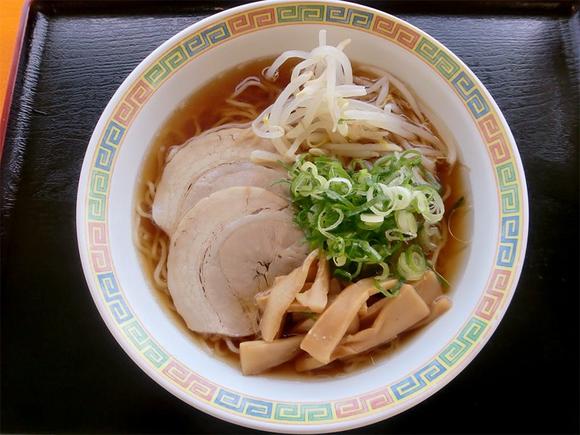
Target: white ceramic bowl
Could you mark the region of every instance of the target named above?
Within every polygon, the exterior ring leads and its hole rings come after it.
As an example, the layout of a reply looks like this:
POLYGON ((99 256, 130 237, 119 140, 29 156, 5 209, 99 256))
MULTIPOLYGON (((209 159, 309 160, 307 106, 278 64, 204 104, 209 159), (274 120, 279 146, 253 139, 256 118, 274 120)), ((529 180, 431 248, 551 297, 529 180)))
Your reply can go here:
POLYGON ((427 398, 446 384, 474 358, 498 325, 514 293, 524 258, 528 224, 528 204, 524 175, 516 145, 500 110, 479 80, 455 55, 427 34, 401 20, 371 8, 339 1, 307 2, 264 1, 227 10, 190 26, 153 51, 125 80, 106 107, 96 127, 86 153, 78 190, 77 219, 78 242, 84 270, 91 293, 104 321, 123 349, 147 374, 174 395, 202 411, 240 425, 272 431, 303 433, 338 431, 369 424, 394 415, 427 398), (474 214, 472 244, 465 268, 453 291, 454 308, 419 334, 412 342, 377 365, 351 375, 329 379, 289 380, 242 376, 238 370, 210 356, 195 345, 159 305, 143 273, 132 239, 132 210, 137 179, 147 149, 156 132, 179 103, 219 73, 245 61, 291 49, 312 49, 321 28, 327 29, 331 44, 350 37, 353 43, 345 50, 352 60, 381 67, 402 78, 431 110, 436 109, 438 127, 460 146, 462 162, 468 167, 474 214))

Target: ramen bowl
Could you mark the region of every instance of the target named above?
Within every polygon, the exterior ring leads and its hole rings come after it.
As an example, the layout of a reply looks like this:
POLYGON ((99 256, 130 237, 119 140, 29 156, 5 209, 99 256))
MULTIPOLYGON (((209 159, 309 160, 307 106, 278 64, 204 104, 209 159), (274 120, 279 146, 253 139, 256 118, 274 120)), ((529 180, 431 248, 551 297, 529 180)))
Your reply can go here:
POLYGON ((301 433, 332 432, 370 424, 393 416, 428 398, 453 379, 480 351, 500 322, 514 293, 523 262, 528 228, 528 205, 524 173, 513 136, 494 100, 476 76, 449 50, 426 33, 397 18, 367 7, 338 1, 312 2, 264 1, 230 9, 193 24, 157 48, 128 76, 106 107, 92 135, 83 164, 77 199, 77 227, 79 248, 87 284, 104 321, 123 349, 144 372, 175 396, 202 411, 235 424, 270 431, 301 433), (159 301, 141 266, 139 256, 133 240, 135 195, 143 162, 153 138, 170 115, 189 95, 236 65, 265 56, 275 56, 285 50, 313 48, 320 29, 327 29, 330 44, 349 38, 353 41, 345 52, 355 62, 377 66, 403 79, 433 116, 434 123, 444 138, 457 144, 465 168, 472 213, 472 233, 469 252, 452 288, 453 308, 396 351, 366 369, 335 377, 279 378, 264 376, 243 376, 237 368, 214 357, 193 343, 188 333, 174 321, 159 301))

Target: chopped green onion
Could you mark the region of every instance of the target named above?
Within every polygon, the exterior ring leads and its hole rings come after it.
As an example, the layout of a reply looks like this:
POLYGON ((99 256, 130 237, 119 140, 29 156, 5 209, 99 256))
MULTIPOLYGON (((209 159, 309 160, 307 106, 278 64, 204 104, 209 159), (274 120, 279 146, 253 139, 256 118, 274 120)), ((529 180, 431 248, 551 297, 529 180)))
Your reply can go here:
POLYGON ((400 255, 397 264, 397 270, 400 275, 407 280, 413 281, 421 278, 426 270, 427 264, 421 248, 417 245, 412 245, 400 255))
POLYGON ((372 162, 361 159, 353 159, 347 167, 337 157, 302 155, 288 168, 291 196, 296 213, 295 221, 303 230, 312 247, 322 249, 333 263, 335 276, 349 282, 358 276, 380 276, 385 279, 395 274, 410 280, 425 269, 425 255, 431 253, 441 242, 440 222, 444 212, 444 205, 438 190, 441 186, 434 176, 422 176, 428 173, 422 166, 420 154, 413 150, 388 154, 372 162))
POLYGON ((425 185, 419 185, 414 193, 415 205, 416 209, 424 218, 426 222, 433 223, 439 222, 442 218, 444 213, 444 205, 441 197, 437 191, 433 187, 425 185))
POLYGON ((359 215, 362 222, 374 224, 381 223, 384 221, 384 217, 373 213, 363 213, 359 215))
POLYGON ((336 266, 340 267, 345 265, 347 261, 347 257, 345 255, 341 255, 339 256, 333 257, 333 260, 336 266))
POLYGON ((353 277, 350 273, 344 270, 339 268, 340 269, 335 269, 334 274, 336 277, 341 279, 345 281, 351 281, 353 277))
POLYGON ((377 279, 382 280, 386 280, 389 276, 389 271, 390 273, 389 267, 386 263, 382 262, 378 265, 382 268, 382 272, 381 275, 377 277, 377 279))
POLYGON ((408 241, 413 239, 417 235, 407 233, 403 231, 398 228, 395 228, 385 231, 385 238, 390 241, 408 241))
POLYGON ((403 233, 411 235, 416 238, 417 232, 417 222, 415 216, 410 212, 406 210, 400 210, 395 213, 395 219, 397 224, 399 228, 403 233))
POLYGON ((349 179, 341 177, 333 177, 328 180, 328 186, 329 188, 332 183, 345 185, 347 188, 347 192, 343 194, 345 196, 349 195, 352 191, 352 183, 349 179))
POLYGON ((383 289, 379 280, 379 278, 378 277, 375 281, 375 285, 383 295, 387 298, 395 297, 399 295, 403 282, 400 279, 395 285, 395 286, 387 290, 383 289))
POLYGON ((323 209, 321 213, 318 215, 317 226, 319 232, 327 237, 331 238, 333 236, 328 233, 336 228, 341 224, 344 219, 344 214, 341 209, 332 207, 323 209), (332 211, 336 214, 336 218, 328 217, 332 211))
POLYGON ((450 285, 446 278, 432 267, 431 269, 435 274, 437 278, 441 285, 445 288, 449 288, 450 286, 450 285))

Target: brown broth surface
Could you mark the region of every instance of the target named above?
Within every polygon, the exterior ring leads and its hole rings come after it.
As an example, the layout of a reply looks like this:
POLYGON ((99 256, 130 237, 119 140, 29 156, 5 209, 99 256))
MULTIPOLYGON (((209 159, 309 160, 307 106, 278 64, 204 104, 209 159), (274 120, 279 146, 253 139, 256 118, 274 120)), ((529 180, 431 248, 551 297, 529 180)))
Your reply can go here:
MULTIPOLYGON (((147 181, 157 180, 160 174, 157 168, 157 157, 160 149, 182 144, 194 135, 197 122, 203 131, 212 127, 219 119, 219 112, 237 85, 245 78, 251 76, 260 76, 263 69, 270 65, 274 58, 262 58, 239 66, 220 75, 187 98, 168 118, 152 142, 142 168, 141 182, 136 191, 136 202, 144 196, 147 181)), ((451 195, 445 201, 446 212, 463 197, 463 204, 468 205, 457 209, 453 215, 451 229, 459 241, 450 236, 437 261, 437 269, 450 283, 449 291, 452 297, 455 283, 459 280, 470 244, 462 242, 469 241, 471 230, 470 197, 466 180, 466 169, 458 163, 449 174, 439 173, 440 181, 451 186, 451 195)), ((321 378, 348 374, 352 371, 371 366, 407 344, 421 331, 420 329, 404 335, 391 343, 366 353, 366 360, 354 367, 342 361, 337 361, 324 368, 305 373, 298 373, 294 370, 292 361, 275 368, 259 376, 271 376, 281 378, 321 378)), ((163 292, 156 290, 151 278, 155 267, 145 256, 141 256, 143 267, 151 282, 151 290, 172 319, 195 343, 203 348, 207 348, 204 338, 188 329, 183 319, 174 309, 170 297, 163 292)), ((244 101, 253 104, 260 112, 274 101, 263 91, 257 88, 251 88, 244 92, 244 101)), ((288 83, 293 64, 289 63, 281 69, 277 82, 282 86, 288 83)), ((239 368, 238 354, 227 352, 216 356, 229 364, 239 368)), ((150 231, 155 231, 153 224, 147 222, 144 226, 150 231)), ((358 69, 355 63, 353 70, 356 75, 358 69)))

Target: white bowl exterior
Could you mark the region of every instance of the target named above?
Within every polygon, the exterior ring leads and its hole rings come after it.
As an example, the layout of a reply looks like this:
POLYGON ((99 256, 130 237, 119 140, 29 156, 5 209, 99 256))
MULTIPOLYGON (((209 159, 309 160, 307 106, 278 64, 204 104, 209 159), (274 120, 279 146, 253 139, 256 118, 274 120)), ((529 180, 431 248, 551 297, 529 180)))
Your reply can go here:
MULTIPOLYGON (((322 402, 362 395, 383 386, 390 385, 416 371, 441 351, 467 322, 481 299, 496 258, 500 231, 498 194, 494 168, 482 137, 464 104, 442 76, 435 74, 430 66, 409 50, 366 31, 332 25, 313 25, 295 24, 263 29, 228 40, 189 62, 166 80, 142 107, 127 130, 123 144, 119 149, 111 179, 108 213, 108 235, 112 262, 118 282, 132 311, 166 352, 194 372, 216 384, 248 396, 283 402, 322 402), (311 49, 317 42, 318 30, 327 28, 329 42, 335 43, 347 38, 353 41, 346 51, 353 61, 384 68, 407 83, 431 111, 437 114, 437 125, 441 131, 452 132, 452 140, 460 146, 461 160, 469 169, 468 179, 473 203, 474 217, 471 250, 463 271, 452 291, 453 309, 428 327, 403 348, 374 366, 347 376, 304 381, 266 377, 245 377, 235 368, 209 355, 193 343, 191 339, 159 303, 149 282, 145 279, 132 238, 135 188, 144 158, 155 134, 182 101, 218 74, 248 60, 276 54, 288 49, 311 49)), ((187 34, 192 34, 203 25, 198 23, 165 43, 133 72, 110 102, 97 127, 88 149, 79 188, 78 226, 80 252, 94 298, 110 328, 124 347, 147 373, 183 399, 213 414, 241 424, 268 429, 306 432, 345 429, 389 416, 411 405, 394 406, 374 415, 361 415, 359 419, 316 426, 289 426, 274 422, 250 420, 210 408, 168 382, 129 349, 131 345, 116 328, 100 297, 100 291, 91 271, 85 229, 88 173, 102 130, 122 95, 150 64, 150 60, 187 34)), ((527 200, 521 166, 520 175, 523 188, 522 200, 527 217, 527 200)), ((244 6, 241 10, 252 8, 255 4, 244 6)), ((437 390, 442 384, 431 387, 437 390)))

